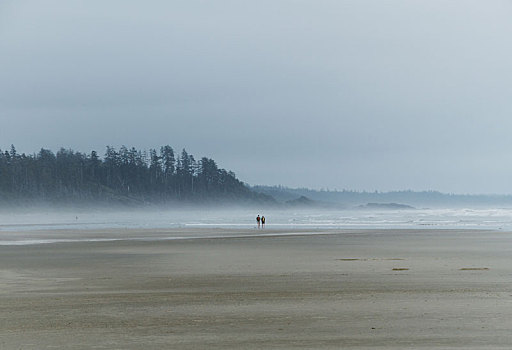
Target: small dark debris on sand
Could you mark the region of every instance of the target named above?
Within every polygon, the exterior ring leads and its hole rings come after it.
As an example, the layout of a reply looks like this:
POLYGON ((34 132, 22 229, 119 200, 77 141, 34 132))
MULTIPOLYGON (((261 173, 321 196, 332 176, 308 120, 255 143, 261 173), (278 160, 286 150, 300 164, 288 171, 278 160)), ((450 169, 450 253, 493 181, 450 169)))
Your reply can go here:
POLYGON ((335 260, 340 261, 366 261, 370 260, 375 261, 402 261, 406 259, 401 258, 374 258, 370 259, 362 258, 340 258, 335 260))

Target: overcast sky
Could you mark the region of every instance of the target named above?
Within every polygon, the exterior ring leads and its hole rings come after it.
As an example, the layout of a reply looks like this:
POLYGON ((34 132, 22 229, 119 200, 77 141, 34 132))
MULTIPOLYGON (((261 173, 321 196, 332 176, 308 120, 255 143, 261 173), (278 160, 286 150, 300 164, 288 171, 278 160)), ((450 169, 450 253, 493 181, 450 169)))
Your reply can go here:
POLYGON ((512 1, 380 0, 327 1, 317 0, 185 0, 181 1, 133 0, 1 0, 0 5, 0 148, 5 149, 14 144, 20 152, 35 153, 42 147, 56 151, 60 146, 87 153, 94 149, 103 155, 106 145, 147 149, 169 144, 179 151, 185 147, 192 155, 211 157, 249 184, 280 184, 295 187, 365 190, 436 190, 455 193, 512 193, 512 1))

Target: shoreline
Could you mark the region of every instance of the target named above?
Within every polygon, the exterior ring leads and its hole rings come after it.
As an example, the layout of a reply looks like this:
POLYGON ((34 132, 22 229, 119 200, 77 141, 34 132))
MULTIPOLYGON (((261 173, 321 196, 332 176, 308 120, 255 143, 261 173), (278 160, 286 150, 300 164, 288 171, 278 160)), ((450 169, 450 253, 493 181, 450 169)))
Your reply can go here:
POLYGON ((453 228, 434 229, 430 228, 420 228, 412 229, 402 228, 398 229, 388 228, 379 229, 371 228, 367 229, 335 228, 300 228, 267 228, 263 229, 253 228, 245 229, 226 227, 185 227, 183 228, 146 228, 142 229, 132 228, 82 229, 47 229, 23 231, 0 231, 0 246, 14 246, 48 244, 64 244, 79 243, 139 241, 144 242, 161 242, 166 241, 218 239, 262 238, 269 237, 339 235, 357 233, 379 234, 403 232, 410 234, 437 232, 504 232, 508 232, 499 229, 453 228))

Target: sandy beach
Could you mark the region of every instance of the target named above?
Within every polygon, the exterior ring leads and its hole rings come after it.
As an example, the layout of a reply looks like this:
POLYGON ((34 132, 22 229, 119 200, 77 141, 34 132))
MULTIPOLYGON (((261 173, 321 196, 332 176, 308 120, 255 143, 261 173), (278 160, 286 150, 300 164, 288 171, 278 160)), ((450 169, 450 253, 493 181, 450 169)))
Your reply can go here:
MULTIPOLYGON (((205 229, 60 231, 53 235, 63 241, 56 243, 0 246, 0 349, 259 349, 266 348, 299 349, 321 348, 330 349, 508 349, 512 343, 512 233, 499 231, 453 230, 305 230, 205 229), (90 237, 93 241, 64 241, 68 237, 90 237), (153 237, 148 240, 132 239, 139 237, 153 237), (160 239, 170 236, 184 239, 160 239)), ((9 237, 36 235, 39 233, 11 232, 9 237)))

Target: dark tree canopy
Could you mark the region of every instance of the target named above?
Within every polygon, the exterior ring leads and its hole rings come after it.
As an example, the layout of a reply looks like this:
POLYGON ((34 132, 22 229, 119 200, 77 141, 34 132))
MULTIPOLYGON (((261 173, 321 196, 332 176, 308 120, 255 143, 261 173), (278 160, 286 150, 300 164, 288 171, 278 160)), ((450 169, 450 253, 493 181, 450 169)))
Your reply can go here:
POLYGON ((214 160, 204 157, 199 162, 184 149, 176 159, 173 147, 166 145, 157 150, 151 148, 148 152, 122 146, 119 150, 107 145, 103 160, 99 157, 96 151, 86 154, 62 148, 55 154, 51 150, 43 149, 34 155, 18 154, 14 145, 8 151, 0 152, 0 194, 4 200, 16 199, 59 200, 69 201, 84 200, 128 201, 158 203, 189 201, 193 202, 229 200, 244 201, 274 201, 271 197, 253 192, 231 172, 219 168, 214 160))

